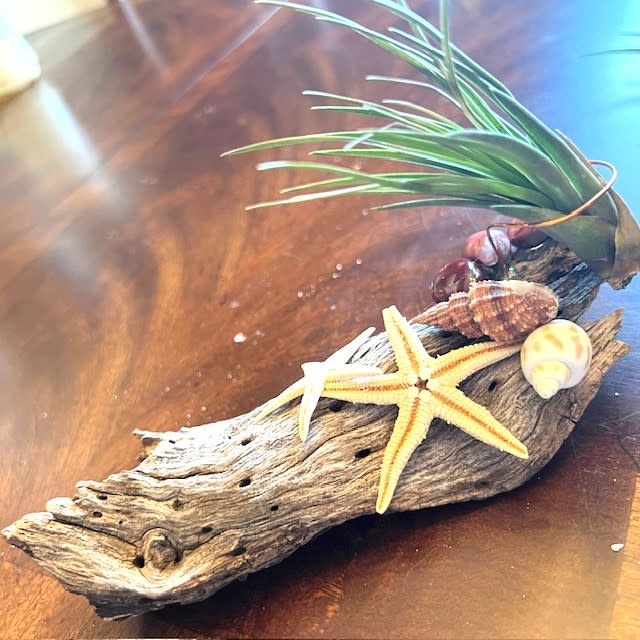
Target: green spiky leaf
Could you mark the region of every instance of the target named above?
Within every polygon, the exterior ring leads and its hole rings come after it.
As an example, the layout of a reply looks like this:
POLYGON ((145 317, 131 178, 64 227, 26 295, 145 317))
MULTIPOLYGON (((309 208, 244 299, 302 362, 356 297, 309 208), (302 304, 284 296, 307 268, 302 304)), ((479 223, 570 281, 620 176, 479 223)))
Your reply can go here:
MULTIPOLYGON (((553 131, 517 101, 508 88, 450 41, 447 0, 440 0, 441 22, 439 29, 410 8, 407 0, 368 0, 389 12, 392 21, 403 20, 405 29, 393 23, 384 33, 323 8, 284 0, 257 0, 258 3, 290 8, 351 30, 417 69, 424 79, 369 76, 368 80, 411 85, 446 97, 469 122, 466 127, 417 103, 392 98, 379 102, 317 91, 304 92, 329 103, 316 105, 314 109, 346 112, 377 120, 375 125, 360 129, 295 136, 250 145, 230 151, 226 155, 303 144, 315 145, 312 156, 366 159, 367 163, 379 161, 398 164, 398 172, 361 171, 334 164, 319 162, 282 161, 259 164, 261 170, 285 168, 324 173, 330 176, 282 189, 285 197, 249 207, 288 204, 344 195, 401 196, 405 199, 379 205, 373 209, 399 209, 414 206, 457 206, 489 209, 533 223, 564 216, 594 196, 602 187, 604 180, 572 142, 559 133, 553 131)), ((640 269, 640 229, 622 198, 610 189, 581 215, 547 229, 549 235, 570 248, 615 288, 622 286, 640 269)))

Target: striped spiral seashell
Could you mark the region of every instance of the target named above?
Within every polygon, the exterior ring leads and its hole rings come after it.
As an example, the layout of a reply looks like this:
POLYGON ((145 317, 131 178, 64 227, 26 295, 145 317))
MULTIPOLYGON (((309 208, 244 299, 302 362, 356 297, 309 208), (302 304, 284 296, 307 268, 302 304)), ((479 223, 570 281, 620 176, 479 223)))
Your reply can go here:
POLYGON ((452 294, 448 301, 434 305, 421 314, 412 319, 416 322, 426 324, 461 333, 470 338, 487 336, 498 342, 510 342, 522 339, 533 330, 556 317, 559 305, 557 297, 547 286, 522 280, 498 281, 485 280, 473 284, 468 292, 452 294))
POLYGON ((590 366, 592 355, 592 345, 588 334, 578 325, 568 320, 557 319, 533 331, 524 341, 520 356, 522 371, 527 380, 542 398, 549 399, 561 389, 575 386, 584 378, 590 366))

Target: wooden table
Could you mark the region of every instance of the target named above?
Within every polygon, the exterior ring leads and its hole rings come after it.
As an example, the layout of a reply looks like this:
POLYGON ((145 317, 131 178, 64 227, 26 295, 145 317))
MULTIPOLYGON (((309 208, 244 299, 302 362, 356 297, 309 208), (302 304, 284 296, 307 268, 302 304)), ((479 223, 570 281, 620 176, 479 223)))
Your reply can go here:
MULTIPOLYGON (((41 32, 30 38, 43 59, 43 80, 1 107, 0 226, 0 523, 3 527, 28 511, 40 511, 49 497, 73 494, 75 481, 98 478, 135 464, 140 445, 130 432, 137 426, 164 430, 227 418, 254 408, 299 376, 298 363, 323 357, 367 325, 381 326, 379 309, 394 302, 409 317, 430 303, 427 284, 441 264, 457 256, 465 235, 484 226, 487 216, 441 209, 368 214, 369 202, 356 198, 245 213, 244 205, 273 197, 294 175, 255 173, 255 161, 279 154, 219 158, 225 149, 270 137, 345 127, 346 118, 313 113, 299 93, 307 87, 380 98, 387 89, 362 80, 367 73, 394 74, 406 69, 354 35, 296 14, 239 0, 166 0, 122 2, 106 9, 41 32)), ((633 352, 613 369, 575 431, 549 466, 521 489, 488 501, 358 520, 326 533, 279 565, 235 583, 204 602, 120 622, 99 620, 85 600, 68 593, 23 553, 0 542, 0 635, 5 638, 193 637, 478 638, 631 638, 640 632, 640 409, 640 279, 619 293, 604 286, 588 317, 600 317, 618 305, 628 308, 622 335, 633 352)), ((615 161, 620 173, 618 188, 635 210, 640 210, 639 54, 604 52, 638 47, 640 20, 633 1, 453 1, 455 41, 503 80, 549 125, 562 129, 592 157, 615 161)), ((366 2, 340 3, 380 27, 384 16, 366 2)), ((425 15, 436 19, 431 1, 425 15)))

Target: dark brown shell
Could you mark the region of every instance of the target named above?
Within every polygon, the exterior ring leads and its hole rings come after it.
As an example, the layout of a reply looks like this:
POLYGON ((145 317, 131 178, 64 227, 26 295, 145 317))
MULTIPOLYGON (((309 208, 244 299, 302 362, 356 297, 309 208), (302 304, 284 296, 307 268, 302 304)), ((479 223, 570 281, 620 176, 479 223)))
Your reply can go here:
POLYGON ((433 300, 437 303, 446 302, 452 294, 460 292, 467 292, 473 282, 486 279, 487 275, 484 266, 468 259, 462 258, 445 264, 439 271, 431 284, 430 288, 433 300))
POLYGON ((485 335, 498 342, 509 342, 522 339, 533 330, 556 317, 558 310, 558 300, 554 293, 545 285, 518 280, 506 281, 486 281, 476 282, 467 293, 453 294, 448 301, 435 305, 416 317, 413 321, 459 332, 468 337, 475 338, 485 335))

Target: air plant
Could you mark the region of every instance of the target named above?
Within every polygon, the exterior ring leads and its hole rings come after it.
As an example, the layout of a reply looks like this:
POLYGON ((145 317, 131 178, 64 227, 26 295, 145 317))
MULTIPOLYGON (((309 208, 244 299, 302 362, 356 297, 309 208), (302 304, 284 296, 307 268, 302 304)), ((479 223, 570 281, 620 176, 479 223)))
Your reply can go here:
POLYGON ((425 89, 443 96, 461 112, 467 122, 465 126, 420 104, 400 99, 387 99, 379 102, 319 91, 308 91, 304 93, 330 102, 314 108, 345 112, 384 120, 384 125, 287 137, 253 144, 229 151, 225 155, 305 144, 320 146, 309 153, 314 157, 364 159, 397 163, 398 172, 368 172, 327 162, 283 160, 259 163, 258 170, 287 169, 325 172, 332 177, 287 187, 280 192, 286 197, 246 207, 251 208, 300 202, 356 194, 404 197, 369 209, 398 209, 408 207, 441 206, 489 209, 533 225, 544 225, 546 233, 569 248, 615 288, 623 287, 640 268, 640 229, 622 198, 611 188, 616 172, 610 163, 588 160, 572 142, 561 133, 550 129, 518 101, 508 88, 450 41, 447 0, 441 0, 439 29, 409 7, 407 0, 369 0, 389 12, 394 20, 401 19, 406 26, 377 31, 332 11, 284 0, 256 0, 260 3, 290 8, 349 29, 401 59, 417 70, 423 79, 368 75, 370 80, 425 89), (603 163, 613 171, 608 182, 593 167, 603 163))

